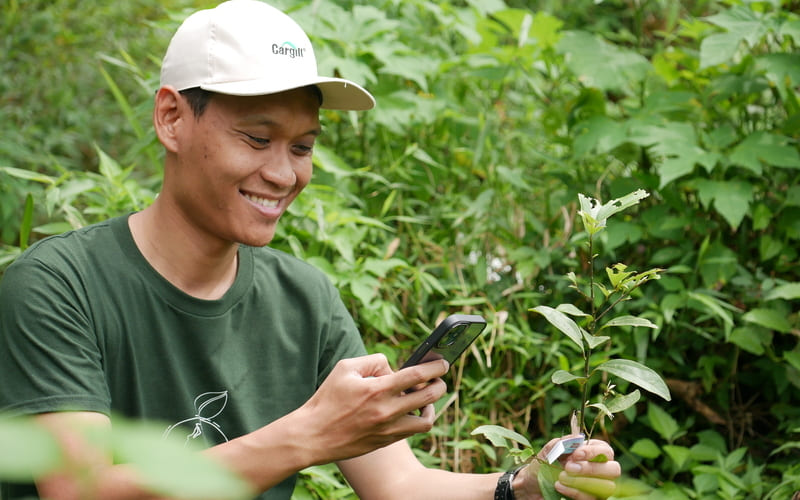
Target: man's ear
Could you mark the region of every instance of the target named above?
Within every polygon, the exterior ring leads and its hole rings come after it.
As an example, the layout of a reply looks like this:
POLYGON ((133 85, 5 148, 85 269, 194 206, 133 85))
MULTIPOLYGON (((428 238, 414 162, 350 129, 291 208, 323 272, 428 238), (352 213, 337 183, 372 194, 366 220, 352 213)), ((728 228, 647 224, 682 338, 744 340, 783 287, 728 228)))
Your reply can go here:
POLYGON ((180 94, 174 87, 168 86, 160 87, 156 94, 153 115, 153 122, 156 134, 159 140, 169 152, 175 153, 178 149, 179 131, 182 121, 187 119, 186 112, 191 113, 191 110, 180 94))

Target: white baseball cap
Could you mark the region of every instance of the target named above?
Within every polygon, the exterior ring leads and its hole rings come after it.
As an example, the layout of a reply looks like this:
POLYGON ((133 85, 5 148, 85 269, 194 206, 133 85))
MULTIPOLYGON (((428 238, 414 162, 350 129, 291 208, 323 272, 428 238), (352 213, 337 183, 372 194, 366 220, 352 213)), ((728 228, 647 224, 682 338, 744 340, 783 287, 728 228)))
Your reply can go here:
POLYGON ((359 85, 344 79, 319 76, 314 53, 309 38, 297 23, 278 9, 257 0, 229 0, 212 9, 198 11, 187 18, 173 36, 162 63, 160 86, 170 85, 180 90, 197 87, 213 92, 231 95, 246 96, 271 94, 316 84, 322 95, 321 108, 345 110, 367 110, 375 106, 375 100, 371 94, 359 85))

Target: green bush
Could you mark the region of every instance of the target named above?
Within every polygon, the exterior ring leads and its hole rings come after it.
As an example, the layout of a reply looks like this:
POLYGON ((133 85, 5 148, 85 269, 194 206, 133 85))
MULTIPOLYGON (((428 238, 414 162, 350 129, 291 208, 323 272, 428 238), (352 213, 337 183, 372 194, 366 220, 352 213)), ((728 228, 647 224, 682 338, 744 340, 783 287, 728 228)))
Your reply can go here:
MULTIPOLYGON (((490 471, 507 466, 511 457, 469 433, 482 424, 499 424, 531 438, 535 445, 568 430, 567 418, 582 401, 550 380, 554 370, 571 370, 576 348, 529 309, 578 299, 563 274, 585 271, 589 259, 577 217, 579 192, 605 201, 642 188, 652 196, 608 225, 594 251, 602 268, 623 261, 632 269, 665 268, 662 279, 638 291, 622 306, 659 327, 627 331, 607 354, 647 364, 666 378, 674 399, 670 404, 647 396, 599 431, 615 445, 627 475, 641 479, 669 498, 783 498, 799 488, 800 346, 798 242, 800 238, 800 103, 800 23, 796 1, 579 2, 472 0, 442 4, 418 0, 279 2, 312 33, 322 71, 361 81, 377 96, 378 108, 367 113, 322 112, 324 133, 316 150, 314 183, 285 216, 274 244, 321 267, 340 288, 371 349, 398 361, 448 312, 480 312, 492 326, 449 376, 452 395, 441 402, 438 429, 413 440, 424 463, 465 471, 490 471)), ((147 122, 161 52, 189 2, 167 2, 171 17, 153 1, 115 3, 88 13, 67 0, 54 3, 12 2, 2 14, 4 60, 0 61, 0 168, 0 241, 6 265, 29 240, 144 206, 158 190, 160 152, 147 122), (23 223, 28 192, 33 202, 29 225, 23 223)), ((329 468, 311 470, 298 496, 345 497, 329 468)))

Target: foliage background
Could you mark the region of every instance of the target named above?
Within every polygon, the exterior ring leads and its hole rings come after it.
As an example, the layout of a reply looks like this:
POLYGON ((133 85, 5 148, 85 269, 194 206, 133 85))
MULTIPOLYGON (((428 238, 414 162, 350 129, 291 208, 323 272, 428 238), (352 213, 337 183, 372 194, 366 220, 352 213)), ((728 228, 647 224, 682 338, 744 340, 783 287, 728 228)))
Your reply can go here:
MULTIPOLYGON (((631 269, 666 268, 664 278, 643 288, 626 307, 660 326, 658 330, 633 329, 617 335, 606 354, 642 361, 668 379, 674 401, 644 400, 602 430, 615 446, 626 471, 671 498, 785 498, 800 487, 800 270, 797 265, 800 234, 800 103, 800 3, 793 1, 642 0, 582 2, 470 0, 453 3, 407 0, 273 2, 291 13, 312 34, 321 71, 360 81, 376 95, 379 107, 367 113, 322 112, 325 132, 315 152, 315 181, 286 215, 275 245, 322 268, 341 290, 371 349, 400 361, 446 312, 480 312, 491 322, 491 330, 453 370, 436 431, 414 440, 424 463, 464 471, 490 471, 508 467, 510 457, 469 433, 481 424, 499 423, 540 443, 566 430, 567 415, 578 405, 577 394, 551 384, 550 375, 577 362, 576 350, 529 308, 578 301, 563 276, 567 271, 586 274, 585 236, 576 217, 578 192, 606 200, 642 187, 652 194, 643 204, 612 221, 597 252, 601 265, 624 261, 631 269)), ((9 1, 0 8, 0 264, 7 265, 31 240, 146 206, 159 190, 161 152, 150 129, 149 116, 160 58, 174 29, 189 11, 212 3, 186 0, 109 2, 87 9, 75 0, 9 1)), ((329 467, 309 470, 297 498, 350 496, 329 467)))

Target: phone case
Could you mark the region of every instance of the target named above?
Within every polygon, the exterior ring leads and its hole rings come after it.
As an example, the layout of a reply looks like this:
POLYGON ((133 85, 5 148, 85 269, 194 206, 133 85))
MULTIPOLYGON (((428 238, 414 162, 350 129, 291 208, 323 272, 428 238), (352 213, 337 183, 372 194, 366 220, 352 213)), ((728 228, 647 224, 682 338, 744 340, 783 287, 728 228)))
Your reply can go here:
POLYGON ((437 359, 445 359, 451 364, 458 358, 481 333, 486 328, 486 322, 484 318, 478 315, 469 315, 457 314, 449 316, 442 321, 417 349, 403 366, 402 368, 437 359))

